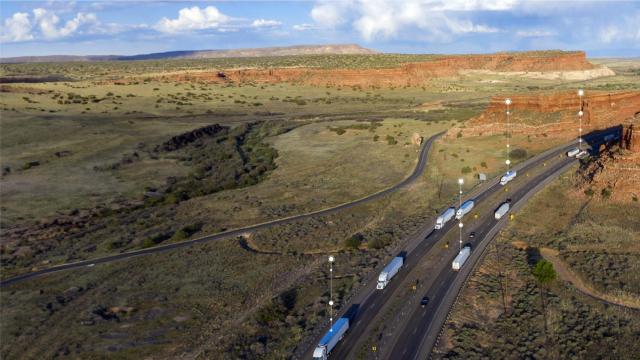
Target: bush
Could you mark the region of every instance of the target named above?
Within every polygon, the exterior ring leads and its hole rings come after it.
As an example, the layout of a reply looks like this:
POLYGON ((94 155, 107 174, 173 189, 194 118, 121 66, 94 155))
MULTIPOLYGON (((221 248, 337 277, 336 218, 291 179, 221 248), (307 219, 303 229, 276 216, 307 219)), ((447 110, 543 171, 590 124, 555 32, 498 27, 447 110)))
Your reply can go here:
POLYGON ((517 148, 519 149, 515 149, 510 152, 510 157, 514 159, 522 159, 526 158, 527 154, 527 151, 524 149, 517 148))
POLYGON ((488 167, 486 163, 487 162, 482 161, 484 162, 481 162, 480 166, 484 168, 487 168, 488 167))
POLYGON ((611 196, 612 192, 612 189, 610 188, 603 188, 601 192, 601 196, 605 199, 607 199, 611 196))
POLYGON ((360 245, 364 239, 363 235, 359 233, 357 233, 349 237, 345 242, 345 246, 347 249, 351 249, 355 250, 359 248, 360 245))
POLYGON ((594 194, 594 190, 591 188, 587 188, 589 189, 584 190, 584 194, 588 196, 593 196, 594 194))
POLYGON ((373 140, 374 141, 378 141, 379 139, 379 135, 374 135, 373 140))
POLYGON ((335 130, 336 134, 341 135, 345 133, 347 131, 341 128, 338 128, 335 130))
POLYGON ((471 173, 472 169, 468 166, 466 166, 461 169, 461 171, 464 175, 465 174, 471 173))
POLYGON ((388 145, 393 145, 397 144, 397 140, 392 136, 391 135, 387 135, 386 138, 386 142, 387 140, 388 145))

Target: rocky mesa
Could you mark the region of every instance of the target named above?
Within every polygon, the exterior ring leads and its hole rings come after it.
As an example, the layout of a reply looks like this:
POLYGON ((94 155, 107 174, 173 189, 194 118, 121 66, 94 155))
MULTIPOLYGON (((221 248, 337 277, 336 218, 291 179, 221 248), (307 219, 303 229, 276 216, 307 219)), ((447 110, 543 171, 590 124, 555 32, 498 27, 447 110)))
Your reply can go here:
POLYGON ((350 86, 373 87, 398 86, 420 86, 432 79, 438 77, 456 76, 463 71, 476 70, 503 72, 534 72, 539 73, 565 71, 589 71, 598 68, 587 60, 584 52, 544 51, 534 51, 534 52, 436 56, 429 61, 399 64, 397 67, 370 69, 328 69, 297 67, 293 68, 251 69, 222 69, 179 76, 184 80, 249 82, 276 83, 282 82, 301 83, 319 86, 350 86), (220 76, 220 70, 225 76, 220 76))

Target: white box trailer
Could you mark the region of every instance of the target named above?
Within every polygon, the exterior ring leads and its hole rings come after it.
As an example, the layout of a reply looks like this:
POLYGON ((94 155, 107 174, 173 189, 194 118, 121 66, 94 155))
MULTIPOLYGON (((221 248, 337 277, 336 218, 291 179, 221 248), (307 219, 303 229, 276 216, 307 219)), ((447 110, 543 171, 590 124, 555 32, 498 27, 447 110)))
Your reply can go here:
POLYGON ((398 256, 393 259, 382 271, 379 275, 377 284, 376 288, 382 290, 380 289, 384 289, 391 279, 395 276, 402 266, 404 261, 404 257, 398 256))
POLYGON ((580 151, 578 148, 574 148, 572 149, 566 153, 567 157, 573 157, 577 155, 580 151))
POLYGON ((313 353, 313 360, 327 360, 329 354, 337 344, 344 336, 344 335, 349 328, 349 318, 344 317, 337 320, 330 329, 323 337, 316 348, 313 353))
POLYGON ((473 200, 469 200, 465 202, 464 202, 457 211, 456 214, 456 219, 461 219, 464 215, 468 213, 473 209, 474 205, 474 201, 473 200))
POLYGON ((494 215, 496 220, 502 219, 501 218, 505 215, 506 215, 510 208, 510 204, 508 202, 504 202, 506 203, 501 204, 495 212, 494 215))
POLYGON ((515 170, 508 170, 501 178, 500 183, 501 185, 505 185, 516 177, 517 173, 515 170))
POLYGON ((444 225, 454 217, 456 213, 456 209, 454 207, 450 207, 444 212, 439 216, 437 217, 435 227, 436 230, 441 229, 445 226, 444 225))
POLYGON ((460 270, 469 257, 471 252, 471 248, 470 246, 466 246, 461 249, 459 253, 455 258, 452 263, 452 269, 456 271, 460 270))

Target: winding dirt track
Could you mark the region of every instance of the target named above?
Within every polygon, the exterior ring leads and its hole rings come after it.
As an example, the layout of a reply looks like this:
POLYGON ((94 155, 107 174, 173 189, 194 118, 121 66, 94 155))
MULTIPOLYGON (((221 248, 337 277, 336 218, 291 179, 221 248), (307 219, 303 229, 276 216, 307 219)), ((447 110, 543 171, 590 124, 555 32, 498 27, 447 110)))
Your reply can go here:
POLYGON ((317 216, 324 216, 342 210, 354 207, 358 205, 379 199, 415 181, 423 172, 426 166, 429 151, 434 141, 445 132, 440 132, 430 137, 423 145, 420 151, 415 169, 410 175, 400 182, 387 188, 359 199, 332 207, 307 213, 296 215, 223 232, 195 239, 138 250, 70 263, 63 264, 19 275, 0 282, 0 287, 3 287, 28 280, 43 275, 68 270, 82 268, 86 269, 99 264, 107 263, 127 258, 151 254, 190 246, 201 243, 242 235, 248 232, 271 227, 317 216))
POLYGON ((578 290, 586 295, 606 303, 613 305, 640 310, 640 299, 622 298, 616 298, 610 295, 597 291, 587 284, 568 267, 558 256, 558 250, 547 248, 540 248, 540 253, 547 261, 551 262, 556 271, 561 279, 570 283, 578 290))

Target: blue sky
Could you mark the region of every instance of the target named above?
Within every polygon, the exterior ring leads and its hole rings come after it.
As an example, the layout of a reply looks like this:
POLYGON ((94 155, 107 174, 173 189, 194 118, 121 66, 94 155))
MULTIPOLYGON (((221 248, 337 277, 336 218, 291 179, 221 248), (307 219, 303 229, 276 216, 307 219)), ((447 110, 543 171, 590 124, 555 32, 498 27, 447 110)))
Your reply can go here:
POLYGON ((536 1, 506 0, 352 0, 334 1, 319 0, 315 1, 212 1, 202 2, 178 1, 0 1, 0 57, 64 54, 77 55, 113 54, 124 55, 179 50, 222 49, 310 44, 354 43, 380 51, 408 53, 476 53, 500 51, 553 49, 584 50, 591 56, 640 56, 640 1, 536 1))

